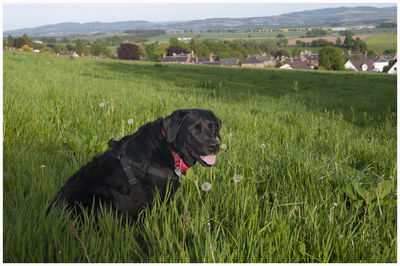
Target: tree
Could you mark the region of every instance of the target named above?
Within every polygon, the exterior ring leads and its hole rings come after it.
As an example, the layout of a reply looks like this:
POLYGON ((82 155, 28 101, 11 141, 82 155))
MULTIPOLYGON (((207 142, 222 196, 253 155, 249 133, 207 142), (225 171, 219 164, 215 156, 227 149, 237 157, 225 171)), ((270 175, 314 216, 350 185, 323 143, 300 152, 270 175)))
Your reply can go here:
POLYGON ((77 39, 75 46, 75 50, 77 54, 81 56, 87 54, 88 54, 88 50, 86 46, 86 44, 85 44, 79 39, 77 39))
POLYGON ((342 44, 340 36, 339 38, 338 36, 335 42, 335 46, 340 47, 342 44))
POLYGON ((14 47, 14 42, 15 42, 13 37, 10 35, 8 35, 7 42, 8 47, 14 47))
POLYGON ((344 40, 344 45, 348 48, 349 48, 353 47, 355 43, 354 39, 353 39, 351 34, 347 34, 344 40))
POLYGON ((91 46, 90 51, 92 55, 99 56, 109 57, 111 58, 113 56, 111 50, 107 47, 107 43, 103 41, 95 41, 91 46))
POLYGON ((62 43, 65 43, 66 44, 70 42, 70 41, 65 35, 62 39, 62 43))
POLYGON ((276 51, 276 53, 271 54, 275 57, 283 58, 281 57, 283 56, 287 56, 285 57, 289 56, 287 51, 283 49, 276 51))
POLYGON ((167 55, 172 57, 173 53, 178 54, 182 54, 180 53, 187 54, 188 52, 185 48, 178 46, 172 46, 168 48, 167 49, 167 55))
POLYGON ((114 35, 111 39, 111 44, 114 46, 118 46, 122 43, 122 39, 121 36, 117 35, 114 35))
POLYGON ((278 46, 283 47, 287 46, 288 44, 288 39, 280 39, 277 43, 278 46))
POLYGON ((164 43, 159 44, 157 43, 156 43, 152 52, 150 56, 149 54, 151 60, 153 61, 160 62, 163 55, 164 54, 166 53, 166 49, 168 48, 168 44, 164 43))
POLYGON ((296 40, 296 46, 305 47, 306 46, 306 42, 304 42, 300 40, 296 40))
POLYGON ((374 50, 368 50, 367 53, 367 57, 370 58, 375 58, 376 56, 376 54, 374 50))
POLYGON ((31 45, 32 41, 26 33, 24 33, 22 37, 25 41, 26 44, 31 45))
POLYGON ((396 50, 394 49, 388 49, 384 51, 383 54, 386 55, 392 55, 396 53, 396 50))
POLYGON ((54 48, 53 49, 55 53, 65 52, 67 49, 65 45, 61 44, 55 44, 54 48))
POLYGON ((354 50, 356 46, 358 46, 359 52, 364 53, 366 50, 367 52, 368 47, 367 49, 367 44, 358 37, 357 37, 354 43, 354 50))
POLYGON ((300 50, 298 48, 294 48, 292 51, 291 55, 293 56, 291 57, 295 57, 300 56, 300 50))
POLYGON ((19 37, 16 41, 16 46, 14 47, 18 48, 22 48, 26 43, 25 39, 23 37, 19 37))
POLYGON ((282 33, 278 33, 280 34, 277 34, 276 38, 279 39, 284 39, 285 37, 282 33))
POLYGON ((203 41, 198 38, 194 38, 190 40, 189 45, 190 50, 194 51, 195 55, 200 56, 209 56, 210 52, 208 48, 203 42, 203 41))
POLYGON ((124 43, 126 44, 121 44, 117 51, 117 52, 119 59, 126 60, 140 60, 139 52, 139 48, 137 45, 128 43, 124 43))
POLYGON ((342 55, 342 51, 341 49, 329 46, 328 46, 321 48, 319 54, 319 65, 324 67, 325 69, 334 70, 343 70, 344 68, 345 59, 342 55))

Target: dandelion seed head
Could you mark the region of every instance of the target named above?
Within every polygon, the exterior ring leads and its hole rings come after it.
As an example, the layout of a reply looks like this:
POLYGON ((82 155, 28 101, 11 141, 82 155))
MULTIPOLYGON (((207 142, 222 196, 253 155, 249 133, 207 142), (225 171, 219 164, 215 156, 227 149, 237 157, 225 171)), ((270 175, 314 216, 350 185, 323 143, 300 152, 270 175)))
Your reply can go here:
POLYGON ((338 238, 340 239, 344 237, 343 236, 341 233, 338 238))
POLYGON ((221 144, 220 148, 223 150, 227 149, 227 145, 225 144, 221 144))
POLYGON ((109 100, 112 102, 114 102, 114 99, 112 98, 109 100))
POLYGON ((106 105, 103 103, 101 103, 99 104, 100 108, 102 108, 106 105))
POLYGON ((226 135, 228 136, 226 137, 231 138, 232 137, 232 133, 230 133, 226 135))
POLYGON ((262 149, 266 148, 266 145, 265 144, 261 144, 260 147, 262 149))
POLYGON ((240 175, 235 175, 233 178, 234 182, 238 183, 242 181, 243 177, 240 175))
POLYGON ((210 190, 211 188, 211 184, 207 182, 206 182, 201 185, 201 189, 206 192, 210 190))
POLYGON ((336 208, 338 205, 336 202, 334 204, 333 202, 333 206, 336 208))
POLYGON ((132 124, 133 123, 133 119, 128 119, 127 122, 128 124, 132 124))
POLYGON ((42 169, 46 167, 45 165, 41 165, 41 167, 42 169))

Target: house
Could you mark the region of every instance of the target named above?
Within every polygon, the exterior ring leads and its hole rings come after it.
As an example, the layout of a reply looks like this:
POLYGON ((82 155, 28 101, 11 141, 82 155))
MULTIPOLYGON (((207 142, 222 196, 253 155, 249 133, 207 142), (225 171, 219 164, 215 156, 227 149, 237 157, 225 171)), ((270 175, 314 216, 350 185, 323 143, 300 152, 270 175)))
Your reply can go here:
POLYGON ((175 54, 174 52, 172 56, 167 56, 164 54, 162 59, 161 62, 161 63, 180 64, 193 64, 195 61, 194 53, 192 50, 192 53, 186 54, 175 54))
POLYGON ((365 59, 361 60, 347 60, 347 61, 344 66, 345 68, 346 69, 353 70, 357 72, 372 72, 374 69, 373 63, 373 59, 365 59))
POLYGON ((389 74, 397 74, 397 59, 395 59, 390 63, 389 70, 386 72, 389 74))
POLYGON ((312 54, 311 51, 307 51, 307 50, 303 52, 302 50, 300 53, 300 57, 302 62, 307 62, 313 65, 314 66, 319 66, 318 55, 319 54, 312 54))
POLYGON ((287 63, 280 67, 280 69, 308 69, 306 70, 314 69, 314 67, 311 63, 298 61, 295 61, 287 63))
POLYGON ((221 58, 220 60, 220 64, 224 66, 238 66, 239 64, 239 58, 221 58))
POLYGON ((382 57, 376 59, 374 59, 373 66, 374 66, 374 70, 372 71, 377 72, 383 72, 383 68, 388 65, 389 65, 389 60, 386 59, 382 57))
POLYGON ((274 59, 272 56, 268 56, 264 53, 263 55, 255 55, 251 56, 249 55, 246 60, 242 63, 242 67, 259 67, 274 66, 275 64, 274 59))
POLYGON ((218 55, 214 55, 214 53, 210 53, 209 57, 196 57, 195 63, 198 64, 211 64, 215 65, 218 64, 219 66, 219 57, 218 55))

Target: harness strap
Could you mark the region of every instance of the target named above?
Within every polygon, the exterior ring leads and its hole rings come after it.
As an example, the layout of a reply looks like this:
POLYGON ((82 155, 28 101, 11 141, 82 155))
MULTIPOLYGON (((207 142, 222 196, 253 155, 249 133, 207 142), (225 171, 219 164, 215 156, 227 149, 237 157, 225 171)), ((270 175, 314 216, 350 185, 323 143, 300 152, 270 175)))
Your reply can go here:
POLYGON ((121 164, 123 170, 128 180, 128 182, 130 185, 134 185, 138 183, 138 181, 136 177, 135 177, 131 168, 129 160, 127 160, 125 156, 122 155, 124 154, 120 154, 118 157, 121 164))
POLYGON ((173 176, 172 172, 168 171, 165 171, 151 167, 150 164, 140 162, 136 162, 132 160, 123 153, 118 151, 116 145, 117 141, 115 139, 111 139, 108 144, 115 156, 120 162, 122 168, 127 178, 130 185, 134 185, 138 183, 138 179, 136 178, 132 169, 132 166, 146 173, 149 173, 155 176, 163 178, 170 178, 177 181, 177 178, 173 176))

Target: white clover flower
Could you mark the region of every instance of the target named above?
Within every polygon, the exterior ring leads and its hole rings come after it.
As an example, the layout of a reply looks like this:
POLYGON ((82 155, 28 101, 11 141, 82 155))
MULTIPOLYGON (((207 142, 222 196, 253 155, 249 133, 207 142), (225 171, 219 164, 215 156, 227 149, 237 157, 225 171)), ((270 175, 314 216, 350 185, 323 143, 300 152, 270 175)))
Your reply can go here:
POLYGON ((225 144, 221 144, 220 148, 223 150, 227 149, 227 145, 225 144))
POLYGON ((129 125, 133 123, 133 119, 128 119, 127 122, 129 125))
POLYGON ((242 181, 243 177, 240 175, 235 175, 233 178, 234 182, 238 183, 242 181))
POLYGON ((228 136, 226 137, 231 138, 232 137, 232 133, 230 133, 226 135, 228 136))
POLYGON ((104 108, 105 104, 103 103, 101 103, 99 104, 100 108, 104 108))
POLYGON ((261 149, 265 149, 266 147, 266 145, 265 144, 261 144, 260 147, 261 149))
POLYGON ((201 185, 201 189, 206 192, 210 190, 211 188, 211 184, 207 182, 206 182, 201 185))
POLYGON ((335 208, 339 205, 336 203, 337 202, 333 203, 334 208, 335 208))

